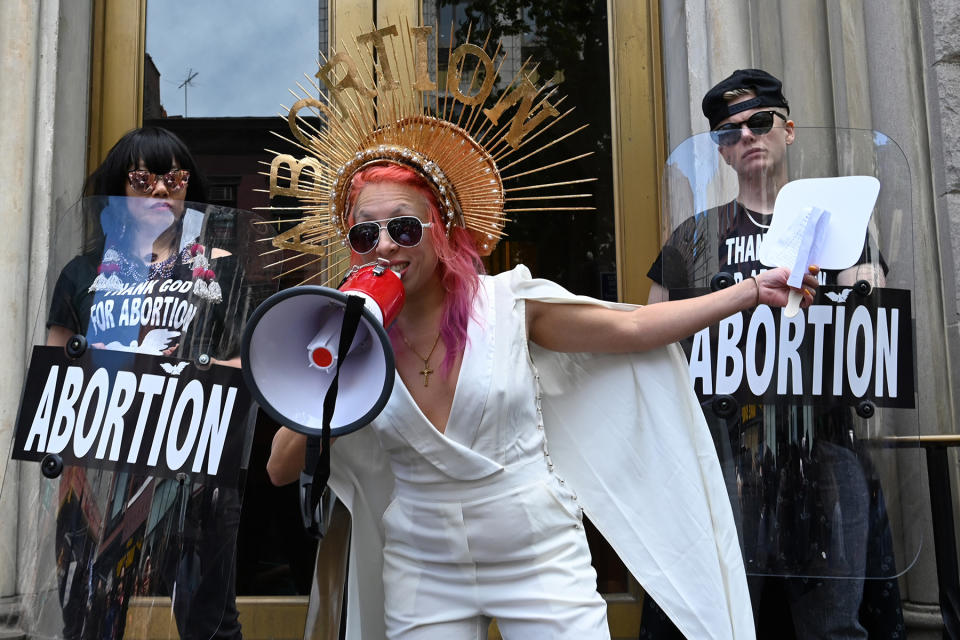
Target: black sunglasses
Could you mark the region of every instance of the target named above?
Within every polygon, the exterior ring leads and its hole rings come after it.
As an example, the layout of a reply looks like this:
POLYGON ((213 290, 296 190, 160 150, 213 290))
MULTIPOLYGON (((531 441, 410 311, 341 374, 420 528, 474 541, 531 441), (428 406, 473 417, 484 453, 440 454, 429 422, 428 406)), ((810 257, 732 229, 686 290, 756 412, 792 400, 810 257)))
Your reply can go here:
POLYGON ((162 180, 168 192, 172 194, 178 192, 188 185, 190 174, 189 170, 179 169, 174 169, 164 174, 156 174, 146 170, 133 170, 128 172, 128 181, 134 191, 141 194, 149 194, 153 192, 157 179, 162 180))
POLYGON ((381 229, 385 228, 393 242, 399 246, 409 248, 417 246, 422 240, 424 228, 429 228, 432 223, 426 223, 414 216, 400 216, 384 220, 362 222, 352 225, 348 232, 348 240, 353 251, 358 254, 367 254, 378 245, 381 229))
POLYGON ((755 113, 746 120, 739 123, 728 123, 721 125, 710 132, 710 136, 717 145, 723 147, 736 145, 740 140, 744 123, 754 135, 759 136, 765 135, 772 129, 775 116, 787 121, 786 117, 778 112, 770 110, 755 113))

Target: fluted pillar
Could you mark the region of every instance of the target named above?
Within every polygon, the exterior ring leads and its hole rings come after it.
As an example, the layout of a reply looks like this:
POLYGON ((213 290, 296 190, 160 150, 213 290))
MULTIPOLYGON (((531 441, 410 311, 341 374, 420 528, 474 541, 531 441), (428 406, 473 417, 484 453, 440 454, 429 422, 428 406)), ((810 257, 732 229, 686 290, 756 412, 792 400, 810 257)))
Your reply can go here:
MULTIPOLYGON (((3 366, 0 370, 0 474, 3 478, 0 514, 0 602, 13 600, 22 590, 17 568, 23 565, 23 545, 35 546, 34 512, 39 474, 8 460, 22 385, 32 345, 43 339, 43 320, 52 283, 52 260, 57 237, 52 221, 78 199, 85 171, 92 22, 92 0, 5 0, 0 3, 0 108, 4 123, 0 128, 0 259, 0 334, 3 338, 3 366)), ((65 254, 77 250, 77 243, 60 243, 65 254)), ((70 233, 74 235, 80 221, 69 221, 70 233)))

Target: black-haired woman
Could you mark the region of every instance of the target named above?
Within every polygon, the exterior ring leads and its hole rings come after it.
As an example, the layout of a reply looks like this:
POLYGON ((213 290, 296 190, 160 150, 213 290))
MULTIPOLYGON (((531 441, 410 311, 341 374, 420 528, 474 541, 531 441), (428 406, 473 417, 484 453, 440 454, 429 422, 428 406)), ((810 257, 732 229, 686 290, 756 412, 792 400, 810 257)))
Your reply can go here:
MULTIPOLYGON (((206 199, 204 180, 185 142, 168 130, 152 126, 129 131, 112 147, 104 161, 86 181, 82 206, 87 241, 82 252, 64 267, 56 283, 47 320, 47 345, 62 346, 75 334, 85 335, 89 347, 191 359, 205 353, 218 362, 232 364, 238 361, 242 272, 231 252, 202 245, 206 215, 198 204, 206 199)), ((149 468, 113 472, 110 504, 133 505, 145 491, 152 491, 150 510, 133 523, 125 514, 102 514, 102 525, 91 527, 83 508, 60 509, 58 517, 58 566, 65 638, 123 638, 128 599, 137 583, 149 581, 172 598, 177 625, 182 638, 241 638, 235 599, 234 558, 240 505, 236 490, 154 477, 149 468), (135 551, 152 546, 156 555, 148 561, 135 551), (146 571, 156 571, 156 576, 119 580, 146 571), (118 531, 121 544, 107 541, 118 531), (177 502, 162 506, 171 497, 177 502)), ((61 495, 81 495, 74 503, 96 500, 96 487, 77 480, 78 474, 65 474, 60 483, 61 495)))

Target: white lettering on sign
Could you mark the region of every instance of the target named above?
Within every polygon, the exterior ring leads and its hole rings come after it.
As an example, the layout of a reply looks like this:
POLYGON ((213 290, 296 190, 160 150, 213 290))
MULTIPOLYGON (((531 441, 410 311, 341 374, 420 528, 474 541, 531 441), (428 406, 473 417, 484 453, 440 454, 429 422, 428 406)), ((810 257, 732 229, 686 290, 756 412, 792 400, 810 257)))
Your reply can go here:
POLYGON ((192 472, 217 475, 238 391, 237 387, 215 384, 207 388, 196 378, 178 390, 178 378, 118 371, 112 381, 106 368, 98 368, 87 377, 82 367, 68 366, 61 377, 60 366, 51 366, 24 445, 24 451, 59 454, 69 447, 77 458, 118 461, 122 458, 129 464, 163 465, 174 472, 190 464, 192 472), (154 433, 147 452, 144 447, 144 436, 150 429, 154 433), (161 403, 159 412, 150 411, 158 397, 161 403), (140 404, 136 415, 129 415, 138 398, 140 404), (127 436, 126 429, 133 429, 127 436))
POLYGON ((762 305, 755 309, 745 327, 744 316, 738 313, 721 321, 716 329, 716 344, 712 346, 709 327, 693 335, 689 360, 689 373, 692 384, 704 395, 733 394, 746 385, 752 395, 763 396, 773 391, 777 395, 842 396, 845 388, 855 397, 867 396, 873 379, 873 396, 880 398, 898 398, 900 309, 880 307, 873 316, 865 306, 858 306, 849 315, 845 306, 813 305, 793 318, 780 317, 778 329, 770 307, 762 305), (825 389, 824 376, 829 365, 832 376, 831 388, 825 389), (827 341, 828 330, 832 326, 834 339, 827 341))

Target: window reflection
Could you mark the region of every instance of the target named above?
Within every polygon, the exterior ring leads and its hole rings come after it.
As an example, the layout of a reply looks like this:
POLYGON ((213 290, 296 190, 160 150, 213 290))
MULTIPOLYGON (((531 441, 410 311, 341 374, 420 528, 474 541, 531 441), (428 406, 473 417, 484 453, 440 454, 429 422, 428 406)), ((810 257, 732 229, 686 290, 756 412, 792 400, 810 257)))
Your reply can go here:
POLYGON ((146 48, 148 59, 144 73, 144 118, 171 117, 274 117, 289 94, 288 89, 303 79, 303 72, 310 72, 321 51, 326 51, 327 0, 317 0, 271 3, 254 0, 204 0, 186 5, 176 0, 150 0, 147 5, 146 48))
MULTIPOLYGON (((257 0, 201 0, 185 11, 183 3, 172 0, 149 0, 147 5, 146 54, 144 63, 143 124, 165 127, 180 136, 190 148, 207 179, 209 203, 250 210, 269 205, 261 162, 270 160, 266 148, 302 155, 300 151, 276 137, 273 132, 286 134, 286 124, 278 115, 291 101, 289 89, 315 71, 319 53, 327 50, 327 0, 268 3, 257 0)), ((316 543, 305 534, 299 518, 296 486, 272 487, 264 470, 276 423, 261 415, 255 430, 238 539, 237 595, 308 595, 316 543)), ((230 234, 230 228, 213 232, 230 234)))
MULTIPOLYGON (((614 226, 606 0, 585 0, 581 2, 541 2, 424 0, 424 24, 438 24, 438 86, 443 87, 450 40, 448 34, 453 23, 455 46, 468 40, 482 44, 489 32, 491 52, 499 41, 504 59, 494 94, 506 90, 506 84, 527 59, 538 62, 531 75, 537 84, 558 84, 558 96, 565 96, 561 109, 576 108, 570 117, 578 124, 589 123, 588 129, 550 148, 546 153, 553 163, 588 152, 593 154, 570 165, 530 177, 527 184, 596 178, 596 183, 586 185, 593 198, 575 205, 596 207, 594 212, 524 212, 516 215, 506 228, 507 236, 487 262, 488 271, 499 272, 522 262, 537 276, 552 279, 575 292, 616 301, 616 250, 614 226)), ((584 185, 576 184, 565 191, 569 195, 584 193, 584 185)))

